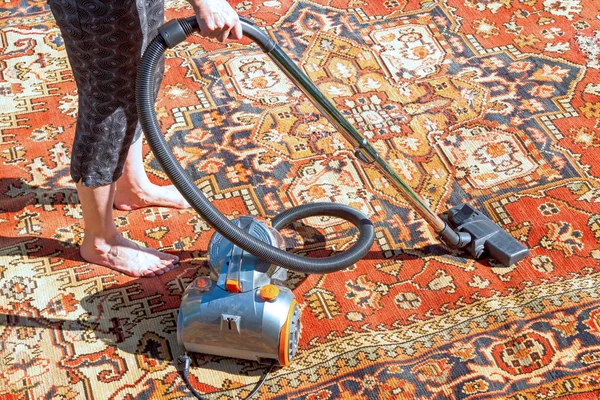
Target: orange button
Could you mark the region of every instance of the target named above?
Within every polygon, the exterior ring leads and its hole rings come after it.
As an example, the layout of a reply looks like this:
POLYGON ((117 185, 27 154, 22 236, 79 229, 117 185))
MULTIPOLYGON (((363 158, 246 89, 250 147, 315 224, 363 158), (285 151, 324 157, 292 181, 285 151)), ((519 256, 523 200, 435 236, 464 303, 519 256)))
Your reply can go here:
POLYGON ((205 292, 209 291, 212 285, 212 281, 208 278, 197 278, 195 282, 196 291, 197 290, 201 292, 205 292))
POLYGON ((240 293, 241 290, 240 283, 238 280, 234 280, 230 279, 231 280, 226 280, 226 290, 227 290, 233 293, 240 293))
POLYGON ((210 279, 206 278, 198 278, 195 283, 197 288, 202 289, 206 289, 210 287, 211 286, 211 282, 210 279))
POLYGON ((278 296, 279 292, 279 288, 275 285, 271 284, 267 284, 260 289, 260 293, 261 298, 267 301, 269 301, 273 300, 278 296))

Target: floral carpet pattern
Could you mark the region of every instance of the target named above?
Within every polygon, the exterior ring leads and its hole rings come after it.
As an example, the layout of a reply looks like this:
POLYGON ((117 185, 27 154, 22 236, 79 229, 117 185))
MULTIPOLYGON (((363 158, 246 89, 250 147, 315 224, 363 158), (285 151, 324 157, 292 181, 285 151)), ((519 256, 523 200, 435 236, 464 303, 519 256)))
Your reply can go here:
MULTIPOLYGON (((397 171, 438 212, 469 201, 532 250, 530 258, 505 268, 488 259, 476 260, 442 245, 430 228, 375 169, 356 160, 348 143, 257 47, 246 40, 224 44, 195 37, 169 51, 157 111, 172 151, 199 187, 228 218, 249 214, 268 219, 295 205, 318 201, 341 202, 363 211, 376 225, 376 242, 366 258, 345 271, 326 275, 290 274, 288 283, 302 308, 303 329, 297 356, 290 367, 275 369, 260 391, 260 399, 590 399, 600 397, 600 76, 600 3, 594 0, 390 0, 371 2, 360 0, 257 0, 232 2, 237 11, 265 29, 397 171)), ((81 209, 69 171, 70 148, 75 124, 77 95, 62 38, 44 1, 7 0, 0 9, 0 399, 191 399, 175 361, 184 350, 176 341, 177 312, 183 290, 195 277, 207 274, 207 246, 213 231, 194 211, 157 208, 115 212, 117 225, 125 236, 141 244, 179 255, 181 267, 157 278, 133 279, 85 262, 77 250, 83 234, 81 209)), ((191 383, 209 399, 236 399, 248 395, 266 368, 250 361, 194 354, 191 383)), ((338 220, 313 218, 283 231, 290 250, 317 257, 345 249, 354 242, 356 231, 338 220)), ((154 182, 167 184, 166 176, 145 146, 146 167, 154 182)), ((167 19, 192 14, 186 1, 167 1, 167 19)))

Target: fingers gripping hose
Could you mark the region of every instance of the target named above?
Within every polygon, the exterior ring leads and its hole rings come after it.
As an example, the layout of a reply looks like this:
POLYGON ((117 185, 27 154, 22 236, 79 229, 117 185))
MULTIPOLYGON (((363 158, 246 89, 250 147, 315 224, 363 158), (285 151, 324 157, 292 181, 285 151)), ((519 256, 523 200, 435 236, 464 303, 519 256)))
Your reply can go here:
MULTIPOLYGON (((181 28, 175 31, 174 39, 165 34, 157 36, 149 45, 144 54, 139 67, 137 79, 137 106, 140 123, 151 149, 164 171, 184 197, 209 225, 231 242, 248 252, 275 265, 303 273, 328 273, 343 269, 357 262, 366 255, 374 241, 374 229, 370 220, 360 212, 348 206, 332 203, 315 203, 301 206, 288 210, 273 220, 273 225, 278 229, 297 219, 320 215, 337 217, 353 223, 359 230, 359 239, 349 250, 324 258, 311 258, 294 255, 267 244, 246 233, 232 223, 216 209, 190 179, 172 153, 163 136, 156 117, 153 78, 159 61, 166 49, 183 40, 197 29, 194 17, 170 22, 180 23, 181 28), (166 40, 170 41, 168 46, 166 40)), ((245 31, 244 34, 253 34, 245 31)))

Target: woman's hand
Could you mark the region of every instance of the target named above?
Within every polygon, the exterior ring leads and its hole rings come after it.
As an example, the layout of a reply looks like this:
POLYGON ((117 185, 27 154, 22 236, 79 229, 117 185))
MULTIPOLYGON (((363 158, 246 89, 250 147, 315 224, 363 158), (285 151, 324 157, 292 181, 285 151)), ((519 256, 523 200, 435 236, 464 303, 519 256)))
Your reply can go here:
POLYGON ((241 39, 243 35, 242 29, 238 14, 229 4, 226 0, 189 0, 194 9, 199 26, 201 35, 206 37, 217 38, 221 43, 228 39, 241 39))

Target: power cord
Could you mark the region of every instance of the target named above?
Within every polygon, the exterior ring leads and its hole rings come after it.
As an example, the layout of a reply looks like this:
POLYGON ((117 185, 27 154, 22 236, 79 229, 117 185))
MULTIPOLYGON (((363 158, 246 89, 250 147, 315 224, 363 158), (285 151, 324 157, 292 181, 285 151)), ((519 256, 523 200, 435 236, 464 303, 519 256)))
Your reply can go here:
MULTIPOLYGON (((182 374, 183 372, 183 378, 187 386, 195 397, 200 400, 208 400, 193 388, 189 380, 189 369, 191 365, 191 359, 186 352, 185 354, 179 357, 179 362, 184 364, 182 374)), ((252 391, 244 400, 249 399, 255 395, 263 385, 266 380, 271 372, 275 364, 275 360, 272 360, 268 369, 252 391)))

